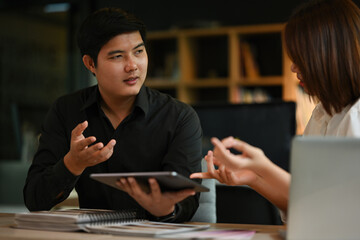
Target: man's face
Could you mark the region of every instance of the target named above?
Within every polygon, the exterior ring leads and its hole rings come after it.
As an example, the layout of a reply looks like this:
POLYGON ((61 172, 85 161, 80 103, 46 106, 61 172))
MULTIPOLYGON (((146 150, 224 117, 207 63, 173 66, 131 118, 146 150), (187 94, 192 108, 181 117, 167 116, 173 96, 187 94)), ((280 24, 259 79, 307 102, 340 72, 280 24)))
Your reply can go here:
POLYGON ((103 97, 112 99, 116 98, 120 99, 137 95, 146 78, 148 63, 147 53, 143 41, 139 32, 133 32, 120 34, 114 37, 101 48, 98 55, 97 64, 94 72, 98 81, 99 89, 103 97))

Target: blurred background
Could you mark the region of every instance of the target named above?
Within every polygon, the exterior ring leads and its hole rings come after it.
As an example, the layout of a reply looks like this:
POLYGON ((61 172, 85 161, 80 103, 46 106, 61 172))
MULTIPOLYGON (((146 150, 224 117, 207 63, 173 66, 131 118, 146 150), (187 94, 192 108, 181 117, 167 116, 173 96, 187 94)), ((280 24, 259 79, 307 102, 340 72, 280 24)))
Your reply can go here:
POLYGON ((30 161, 36 148, 37 138, 42 121, 47 111, 56 98, 65 94, 96 83, 83 66, 75 41, 76 32, 80 24, 89 13, 99 8, 113 6, 120 7, 135 14, 146 23, 149 32, 156 31, 165 31, 177 29, 208 28, 275 23, 282 23, 286 22, 293 9, 304 1, 298 0, 230 0, 216 1, 194 0, 190 1, 148 0, 127 1, 117 0, 88 0, 46 1, 34 0, 30 1, 2 0, 0 4, 0 150, 0 160, 15 160, 30 161))
MULTIPOLYGON (((149 35, 146 45, 149 57, 149 69, 146 84, 160 90, 194 106, 202 122, 205 140, 214 135, 222 137, 232 134, 246 138, 251 143, 264 149, 267 155, 277 160, 279 165, 287 170, 290 141, 295 132, 295 104, 283 104, 283 100, 297 102, 297 109, 307 109, 296 116, 297 134, 301 132, 313 108, 290 71, 290 62, 283 52, 281 37, 283 26, 296 6, 305 0, 226 0, 220 1, 198 0, 138 0, 134 1, 112 0, 0 0, 0 212, 12 212, 26 211, 23 201, 22 191, 29 166, 37 147, 40 128, 48 109, 59 96, 96 84, 96 80, 84 67, 76 43, 76 33, 83 20, 92 12, 103 7, 120 7, 136 15, 146 23, 149 35), (243 104, 266 102, 270 105, 243 104)), ((249 188, 217 186, 217 222, 259 223, 264 224, 281 224, 277 209, 249 188)), ((77 200, 75 192, 63 206, 77 206, 77 200)))

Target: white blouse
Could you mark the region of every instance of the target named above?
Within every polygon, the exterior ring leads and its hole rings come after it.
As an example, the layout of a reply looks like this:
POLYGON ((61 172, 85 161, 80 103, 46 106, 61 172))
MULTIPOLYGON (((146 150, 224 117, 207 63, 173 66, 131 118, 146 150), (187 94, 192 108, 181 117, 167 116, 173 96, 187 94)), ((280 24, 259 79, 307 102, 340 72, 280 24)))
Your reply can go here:
POLYGON ((348 106, 343 109, 340 113, 335 114, 332 116, 328 115, 320 102, 314 109, 311 117, 304 131, 304 135, 333 136, 356 137, 360 137, 360 98, 352 106, 348 106))
MULTIPOLYGON (((332 116, 329 116, 324 109, 321 103, 317 104, 312 113, 312 115, 304 131, 303 135, 331 136, 357 137, 360 137, 360 98, 352 106, 348 106, 339 113, 332 116)), ((286 216, 280 209, 281 220, 286 223, 286 216)))

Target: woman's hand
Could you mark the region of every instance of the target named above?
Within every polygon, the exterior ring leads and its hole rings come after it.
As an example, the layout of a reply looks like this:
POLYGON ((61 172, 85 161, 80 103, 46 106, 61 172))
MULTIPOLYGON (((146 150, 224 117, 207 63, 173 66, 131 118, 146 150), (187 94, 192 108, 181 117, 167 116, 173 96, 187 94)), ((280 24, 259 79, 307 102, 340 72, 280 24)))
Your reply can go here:
POLYGON ((225 166, 224 164, 218 165, 218 169, 215 169, 214 164, 214 159, 213 152, 209 151, 207 155, 206 154, 205 159, 207 162, 207 172, 198 173, 194 173, 190 175, 190 178, 198 178, 207 179, 212 178, 216 179, 221 183, 229 185, 247 185, 255 181, 256 181, 257 177, 255 173, 250 170, 245 169, 237 170, 233 170, 225 166))
POLYGON ((216 179, 220 182, 229 185, 254 185, 259 178, 261 178, 261 171, 263 167, 266 167, 267 163, 271 162, 264 154, 262 150, 250 145, 243 141, 231 137, 227 137, 221 141, 216 138, 212 138, 211 141, 214 146, 214 151, 209 151, 205 158, 207 162, 208 171, 203 173, 195 173, 190 176, 190 178, 212 178, 216 179), (235 154, 230 151, 230 149, 234 149, 241 153, 235 154), (215 169, 214 165, 219 168, 215 169))
POLYGON ((208 165, 208 171, 201 173, 195 173, 190 176, 192 178, 215 178, 220 182, 229 185, 248 185, 275 205, 285 212, 287 211, 290 181, 291 177, 289 173, 284 170, 273 163, 267 158, 262 150, 232 137, 228 137, 221 141, 216 138, 212 138, 211 140, 214 146, 214 150, 209 152, 205 158, 208 165), (234 149, 240 152, 239 154, 232 154, 229 149, 234 149), (214 165, 218 166, 218 170, 214 168, 214 165))
POLYGON ((221 141, 216 138, 212 138, 211 141, 214 146, 214 161, 215 165, 220 166, 223 164, 227 169, 231 169, 233 171, 242 170, 246 169, 256 172, 261 169, 264 165, 270 161, 264 154, 262 150, 247 143, 238 139, 231 137, 227 137, 221 141), (229 149, 234 149, 241 153, 239 154, 235 154, 231 153, 229 149))

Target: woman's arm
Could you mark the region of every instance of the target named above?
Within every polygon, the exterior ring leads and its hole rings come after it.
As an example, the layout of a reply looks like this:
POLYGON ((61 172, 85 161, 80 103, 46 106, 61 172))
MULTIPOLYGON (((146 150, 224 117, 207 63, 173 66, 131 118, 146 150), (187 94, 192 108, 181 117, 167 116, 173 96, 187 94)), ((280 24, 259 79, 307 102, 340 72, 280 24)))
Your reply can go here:
POLYGON ((210 151, 205 158, 208 164, 208 172, 204 173, 196 173, 189 176, 192 178, 214 178, 227 185, 248 185, 275 205, 280 209, 286 213, 287 211, 290 180, 290 174, 273 163, 266 157, 262 150, 232 137, 228 137, 221 141, 216 138, 212 138, 212 142, 214 146, 214 152, 210 151), (233 154, 228 150, 232 148, 242 153, 240 154, 233 154), (214 163, 219 168, 217 169, 214 168, 214 163))

